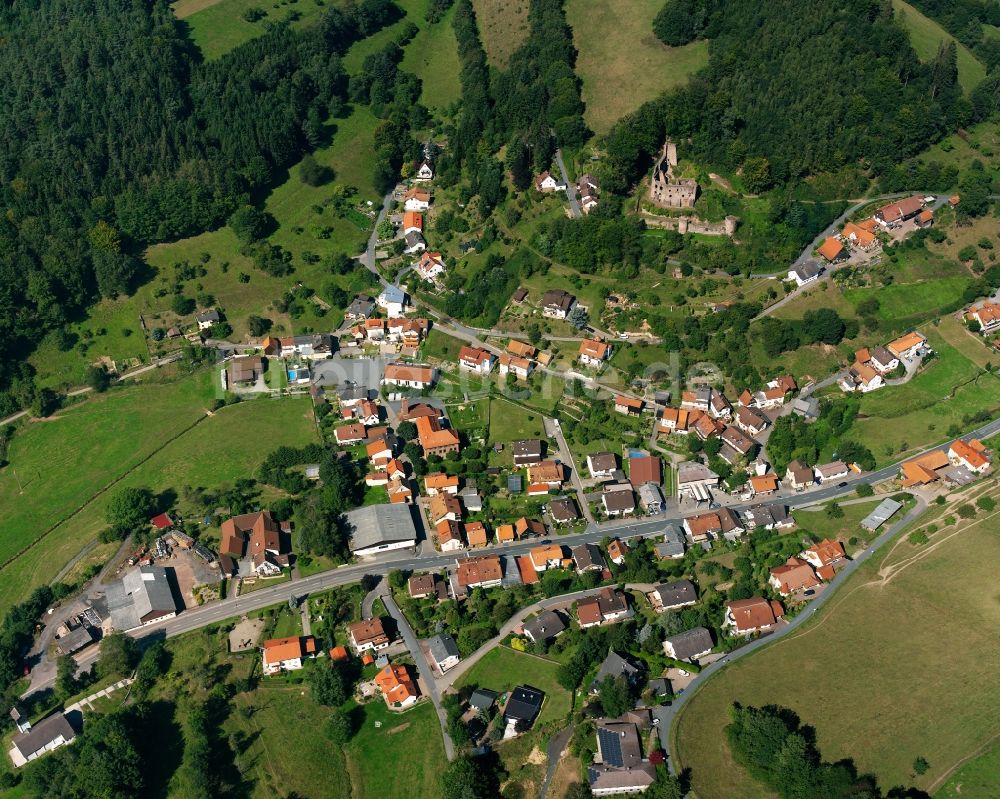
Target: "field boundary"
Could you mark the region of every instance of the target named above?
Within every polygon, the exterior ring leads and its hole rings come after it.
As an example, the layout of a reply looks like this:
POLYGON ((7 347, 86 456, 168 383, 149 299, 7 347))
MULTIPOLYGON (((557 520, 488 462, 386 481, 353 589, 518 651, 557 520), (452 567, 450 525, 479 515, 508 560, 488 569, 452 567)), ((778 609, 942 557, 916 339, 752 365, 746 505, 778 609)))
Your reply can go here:
POLYGON ((210 417, 207 410, 204 415, 168 439, 125 472, 104 486, 95 493, 85 502, 73 510, 67 515, 54 523, 40 534, 35 540, 23 547, 16 553, 0 563, 0 573, 46 538, 59 527, 72 519, 88 507, 97 499, 131 474, 138 468, 146 463, 166 446, 174 442, 210 417))

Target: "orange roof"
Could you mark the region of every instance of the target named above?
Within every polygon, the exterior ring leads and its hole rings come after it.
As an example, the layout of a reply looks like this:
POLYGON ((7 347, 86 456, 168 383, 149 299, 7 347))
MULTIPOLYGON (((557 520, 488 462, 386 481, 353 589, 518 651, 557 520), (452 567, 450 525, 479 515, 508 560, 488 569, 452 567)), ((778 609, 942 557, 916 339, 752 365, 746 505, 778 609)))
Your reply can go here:
POLYGON ((519 538, 525 534, 545 535, 545 529, 544 524, 536 520, 521 517, 515 521, 515 530, 519 538))
POLYGON ((721 520, 718 514, 714 513, 706 513, 685 519, 686 522, 693 535, 705 534, 714 530, 722 530, 721 520))
POLYGON ((823 244, 818 248, 818 253, 829 261, 833 261, 842 254, 844 249, 842 243, 833 236, 826 238, 823 244))
POLYGON ((470 547, 480 547, 488 545, 488 533, 485 525, 481 522, 471 522, 466 525, 466 535, 468 543, 470 547))
POLYGON ((389 664, 376 675, 374 680, 388 702, 399 703, 418 696, 418 692, 405 666, 397 664, 389 664))
POLYGON ((459 477, 456 475, 448 475, 442 472, 437 472, 425 476, 424 480, 425 484, 425 488, 441 490, 442 489, 459 486, 459 477))
POLYGON ((332 661, 343 661, 348 660, 350 656, 345 646, 337 646, 330 649, 329 654, 332 661))
POLYGON ((934 450, 912 460, 927 469, 936 470, 948 466, 949 462, 947 455, 943 450, 934 450))
POLYGON ((538 352, 535 347, 515 339, 511 339, 506 346, 507 351, 513 355, 526 358, 534 358, 538 352))
POLYGON ((418 187, 411 187, 404 195, 404 200, 409 199, 415 199, 426 202, 430 201, 430 193, 426 189, 418 187))
POLYGON ((365 665, 370 665, 375 662, 375 658, 369 653, 367 653, 362 656, 362 663, 365 665))
POLYGON ((417 228, 415 229, 423 231, 423 215, 414 211, 406 211, 403 216, 403 226, 404 230, 412 228, 417 228))
POLYGON ((479 366, 484 363, 492 360, 492 354, 483 348, 468 346, 464 346, 460 349, 459 356, 459 361, 470 363, 479 366))
MULTIPOLYGON (((842 235, 847 239, 854 242, 864 248, 870 246, 876 238, 872 229, 852 222, 848 222, 843 228, 842 235)), ((875 224, 873 220, 866 220, 872 227, 875 224)))
POLYGON ((775 474, 769 474, 761 476, 751 476, 750 481, 751 485, 755 493, 763 493, 777 490, 778 486, 778 480, 775 474))
POLYGON ((726 604, 734 620, 737 631, 750 631, 761 627, 773 625, 776 620, 775 609, 769 601, 761 597, 756 597, 748 599, 728 602, 726 604))
POLYGON ((455 496, 447 493, 439 493, 432 496, 428 505, 428 512, 432 522, 435 523, 450 514, 452 514, 459 518, 461 517, 461 505, 455 496))
POLYGON ((853 368, 857 374, 859 379, 866 385, 870 384, 875 378, 880 377, 877 371, 866 363, 855 363, 853 368))
POLYGON ((916 332, 910 332, 888 343, 886 347, 892 354, 898 357, 903 353, 911 349, 924 343, 926 339, 920 334, 916 332))
POLYGON ((335 436, 339 442, 360 440, 365 438, 366 432, 364 425, 357 423, 344 425, 335 429, 335 436))
POLYGON ((554 560, 561 561, 563 556, 562 547, 555 544, 550 544, 532 548, 529 553, 532 564, 536 567, 543 567, 550 561, 554 560))
POLYGON ((621 541, 617 538, 610 540, 607 548, 609 556, 614 560, 619 560, 625 557, 625 550, 621 541))
POLYGON ((639 410, 643 409, 644 403, 642 400, 627 397, 620 395, 616 395, 614 399, 615 406, 622 406, 630 409, 639 410))
POLYGON ((494 582, 502 579, 503 573, 500 558, 495 555, 485 555, 479 557, 465 558, 458 561, 456 569, 456 579, 460 587, 476 586, 483 583, 494 582))
POLYGON ((600 359, 605 359, 610 348, 606 342, 588 339, 584 339, 580 345, 579 352, 580 356, 585 355, 591 358, 600 359))
POLYGON ((860 349, 855 352, 855 359, 857 364, 864 364, 871 360, 871 353, 869 348, 865 347, 860 349))
POLYGON ((872 217, 865 219, 855 225, 866 232, 873 233, 878 229, 878 222, 872 217))
POLYGON ((528 467, 528 478, 530 483, 562 483, 565 479, 565 466, 552 460, 547 460, 528 467))
POLYGON ((661 426, 667 426, 665 422, 672 422, 675 429, 680 430, 687 430, 689 423, 689 414, 687 410, 672 408, 664 408, 662 415, 661 426))
POLYGON ((510 524, 502 524, 497 527, 496 532, 497 542, 511 542, 515 540, 515 535, 514 526, 510 524))
POLYGON ((948 201, 951 206, 957 206, 960 201, 960 195, 951 195, 948 201))
POLYGON ((373 458, 380 453, 391 450, 384 438, 379 438, 378 440, 366 445, 366 452, 369 458, 373 458))
POLYGON ((925 209, 918 214, 916 218, 918 222, 925 222, 933 220, 933 212, 929 209, 925 209))
POLYGON ((973 469, 980 469, 989 464, 989 460, 979 451, 963 440, 959 439, 952 443, 949 450, 958 458, 964 461, 973 469))
POLYGON ((414 365, 398 363, 391 363, 386 366, 383 375, 383 379, 388 382, 397 381, 405 381, 418 382, 430 384, 434 382, 434 368, 427 366, 414 365))
POLYGON ((459 438, 456 432, 449 428, 443 428, 437 418, 431 417, 418 417, 416 421, 419 443, 424 450, 431 450, 443 447, 458 446, 459 438))
POLYGON ((945 467, 950 463, 947 454, 939 449, 903 463, 901 468, 903 473, 903 483, 904 487, 929 483, 938 479, 937 470, 945 467))
POLYGON ((516 559, 520 577, 523 584, 530 585, 539 582, 540 579, 536 570, 533 565, 530 557, 526 556, 520 556, 516 559))
POLYGON ((991 325, 1000 319, 1000 305, 991 301, 987 301, 978 308, 974 309, 970 312, 982 326, 991 325))
POLYGON ((270 665, 300 658, 309 651, 304 644, 302 639, 297 636, 268 640, 263 643, 263 658, 265 665, 270 665))
POLYGON ((985 453, 987 449, 980 439, 971 439, 968 444, 975 450, 981 453, 985 453))
POLYGON ((435 527, 439 543, 442 547, 446 544, 455 541, 462 545, 462 525, 455 521, 447 519, 443 519, 436 523, 435 527))

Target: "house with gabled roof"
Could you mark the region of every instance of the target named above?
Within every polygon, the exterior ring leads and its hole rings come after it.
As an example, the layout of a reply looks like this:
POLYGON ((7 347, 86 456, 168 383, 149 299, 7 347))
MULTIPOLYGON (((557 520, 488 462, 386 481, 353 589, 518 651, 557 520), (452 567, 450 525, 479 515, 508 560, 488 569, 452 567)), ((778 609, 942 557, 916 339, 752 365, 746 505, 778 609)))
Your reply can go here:
POLYGON ((375 676, 374 681, 389 706, 401 709, 414 704, 419 696, 418 688, 409 674, 407 666, 401 664, 388 664, 375 676))
POLYGON ((768 600, 762 597, 755 597, 748 599, 725 602, 725 615, 723 627, 728 630, 734 635, 749 636, 757 633, 767 632, 775 628, 778 622, 784 615, 784 610, 780 603, 768 600))
POLYGON ((464 346, 460 349, 458 362, 461 369, 479 374, 487 374, 491 371, 496 360, 495 356, 487 350, 479 347, 464 346))
POLYGON ((769 585, 783 597, 802 593, 806 591, 813 590, 821 584, 815 574, 811 565, 805 560, 792 556, 787 559, 785 564, 769 569, 769 585))
POLYGON ((606 342, 594 339, 585 339, 580 343, 579 352, 579 361, 586 366, 597 367, 610 358, 612 353, 612 346, 606 342))
POLYGON ((316 657, 317 648, 315 639, 311 636, 300 637, 295 636, 283 638, 266 640, 262 646, 262 662, 264 674, 269 675, 302 669, 305 659, 312 659, 316 657))

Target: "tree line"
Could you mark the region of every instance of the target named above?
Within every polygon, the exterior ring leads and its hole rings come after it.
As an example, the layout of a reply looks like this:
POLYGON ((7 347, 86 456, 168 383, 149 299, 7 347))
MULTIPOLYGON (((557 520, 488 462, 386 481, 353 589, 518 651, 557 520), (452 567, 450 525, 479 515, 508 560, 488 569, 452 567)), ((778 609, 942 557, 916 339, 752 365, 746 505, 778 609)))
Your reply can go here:
POLYGON ((0 393, 0 408, 30 405, 35 394, 25 356, 49 332, 60 330, 94 300, 130 291, 141 272, 137 254, 145 244, 189 235, 219 224, 255 192, 324 139, 323 121, 344 106, 349 82, 339 59, 351 44, 399 18, 399 9, 389 0, 370 0, 326 11, 316 24, 297 31, 280 23, 216 61, 204 63, 165 0, 106 1, 33 0, 0 8, 0 23, 8 44, 0 53, 0 200, 7 211, 0 222, 0 393))
POLYGON ((711 33, 709 64, 684 86, 670 91, 622 119, 606 137, 606 187, 623 192, 648 170, 650 159, 667 134, 684 141, 686 157, 733 172, 752 174, 757 189, 790 183, 819 172, 833 172, 860 164, 877 176, 957 127, 985 117, 990 97, 977 95, 966 100, 957 82, 957 56, 954 46, 943 46, 931 63, 921 64, 888 3, 881 0, 852 0, 845 4, 806 4, 785 0, 764 4, 743 0, 723 4, 704 0, 668 0, 661 15, 687 27, 664 38, 674 45, 711 33))

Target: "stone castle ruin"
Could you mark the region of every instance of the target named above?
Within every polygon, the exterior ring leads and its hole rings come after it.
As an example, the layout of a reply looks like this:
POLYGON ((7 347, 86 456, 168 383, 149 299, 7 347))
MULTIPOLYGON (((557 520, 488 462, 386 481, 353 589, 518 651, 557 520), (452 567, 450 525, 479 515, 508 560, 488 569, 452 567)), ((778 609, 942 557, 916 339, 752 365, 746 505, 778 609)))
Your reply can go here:
POLYGON ((663 147, 662 154, 654 167, 649 192, 649 199, 655 205, 662 208, 693 208, 698 194, 698 184, 696 180, 686 178, 676 179, 673 169, 678 164, 676 145, 668 138, 663 147))

